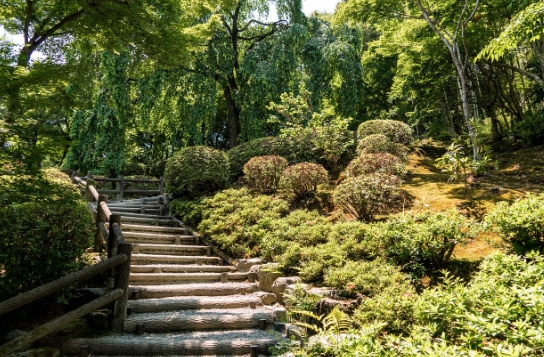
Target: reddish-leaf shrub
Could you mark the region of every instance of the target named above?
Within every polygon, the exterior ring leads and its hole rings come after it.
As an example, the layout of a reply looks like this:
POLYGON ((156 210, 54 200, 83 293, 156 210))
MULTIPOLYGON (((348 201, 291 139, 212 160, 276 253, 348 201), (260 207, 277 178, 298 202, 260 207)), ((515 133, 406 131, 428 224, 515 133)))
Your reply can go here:
POLYGON ((350 178, 338 185, 333 195, 333 200, 336 205, 340 207, 346 212, 352 214, 360 220, 371 221, 377 212, 387 207, 393 197, 398 194, 401 181, 397 176, 389 175, 382 173, 376 173, 367 175, 354 177, 350 178))
POLYGON ((375 134, 364 137, 360 140, 357 147, 357 151, 359 154, 366 153, 389 153, 398 157, 402 159, 405 159, 408 152, 408 148, 404 145, 390 141, 385 135, 379 134, 375 134))
POLYGON ((406 172, 406 165, 397 157, 388 153, 363 153, 351 161, 347 168, 347 173, 349 177, 354 177, 378 172, 391 175, 403 176, 406 172))
POLYGON ((244 166, 243 171, 250 187, 257 189, 260 193, 272 193, 277 191, 280 178, 283 171, 288 165, 287 160, 280 156, 270 155, 268 156, 260 156, 250 159, 244 166))
POLYGON ((391 141, 396 143, 407 144, 412 140, 413 134, 412 128, 406 124, 402 122, 394 120, 371 120, 361 123, 358 128, 357 135, 359 140, 371 135, 377 134, 381 134, 387 137, 391 141))
POLYGON ((291 191, 299 198, 306 198, 312 192, 316 192, 318 184, 323 184, 328 182, 328 174, 326 170, 322 165, 318 164, 303 162, 288 167, 283 171, 280 183, 280 187, 291 191))

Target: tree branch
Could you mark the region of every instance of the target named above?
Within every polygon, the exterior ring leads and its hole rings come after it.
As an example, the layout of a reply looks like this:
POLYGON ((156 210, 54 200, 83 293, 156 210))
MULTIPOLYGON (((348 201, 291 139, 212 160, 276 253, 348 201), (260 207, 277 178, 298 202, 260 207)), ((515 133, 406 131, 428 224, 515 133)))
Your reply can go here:
POLYGON ((536 82, 543 87, 544 83, 544 82, 541 78, 534 74, 514 66, 508 64, 502 63, 493 63, 494 66, 508 68, 525 76, 531 79, 536 82))
POLYGON ((27 4, 26 11, 27 9, 26 14, 23 32, 24 32, 24 42, 26 46, 29 42, 29 30, 31 18, 33 14, 33 2, 30 0, 26 0, 26 6, 27 4))
POLYGON ((65 17, 49 29, 32 43, 30 47, 30 54, 42 43, 47 39, 55 34, 56 31, 68 23, 76 20, 80 17, 87 11, 83 8, 65 17))

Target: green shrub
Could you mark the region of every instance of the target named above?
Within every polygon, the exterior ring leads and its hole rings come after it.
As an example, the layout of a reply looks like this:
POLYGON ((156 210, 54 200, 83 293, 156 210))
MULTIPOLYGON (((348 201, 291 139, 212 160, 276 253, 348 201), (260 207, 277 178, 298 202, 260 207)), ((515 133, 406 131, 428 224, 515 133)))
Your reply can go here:
POLYGON ((249 186, 254 188, 263 193, 272 193, 277 191, 278 185, 282 172, 288 165, 287 160, 279 156, 269 155, 271 156, 260 156, 250 159, 244 166, 243 170, 249 186))
POLYGON ((318 185, 328 183, 328 174, 326 170, 322 165, 304 162, 287 167, 283 172, 280 182, 280 188, 289 190, 294 193, 296 197, 300 199, 307 198, 312 193, 316 193, 318 185))
POLYGON ((0 210, 0 264, 4 270, 0 277, 0 301, 59 278, 79 268, 78 260, 85 249, 91 244, 94 230, 91 215, 76 186, 72 184, 67 176, 57 170, 47 170, 40 176, 0 176, 0 196, 2 203, 0 210))
POLYGON ((262 195, 253 196, 247 189, 229 189, 219 192, 212 197, 204 198, 201 203, 202 215, 202 220, 198 227, 199 232, 215 243, 226 252, 237 258, 245 256, 254 256, 258 255, 260 242, 263 236, 268 232, 260 226, 286 215, 289 211, 288 203, 279 198, 262 195))
POLYGON ((324 277, 325 271, 334 267, 341 267, 347 260, 347 252, 334 241, 312 246, 305 246, 301 248, 299 264, 295 266, 299 273, 298 275, 305 281, 323 281, 324 277))
POLYGON ((234 181, 243 174, 243 167, 251 158, 259 156, 275 155, 284 157, 290 164, 303 161, 316 161, 318 158, 317 154, 314 152, 311 138, 304 133, 301 133, 295 137, 267 137, 256 139, 239 145, 226 152, 229 158, 230 168, 230 179, 234 181))
POLYGON ((358 128, 357 135, 358 139, 360 140, 368 136, 376 134, 381 134, 387 137, 392 142, 403 144, 409 144, 413 137, 413 132, 412 128, 403 122, 392 120, 370 120, 360 124, 358 128))
POLYGON ((375 214, 381 210, 385 209, 391 201, 399 192, 399 187, 401 182, 398 177, 381 173, 368 174, 370 175, 353 177, 349 178, 336 187, 333 196, 333 200, 336 205, 342 208, 343 211, 353 214, 357 219, 368 221, 372 220, 375 214))
POLYGON ((536 195, 528 194, 526 198, 518 200, 510 204, 505 202, 498 203, 492 211, 485 218, 486 223, 499 233, 506 242, 511 243, 516 251, 521 254, 534 249, 544 250, 544 194, 536 195))
POLYGON ((202 219, 202 214, 201 199, 193 200, 181 199, 177 199, 169 202, 169 207, 171 214, 177 217, 186 225, 193 227, 197 227, 202 219))
POLYGON ((193 195, 205 192, 212 192, 224 187, 228 179, 228 171, 229 167, 227 155, 223 152, 206 146, 195 146, 182 149, 176 153, 168 160, 165 170, 165 181, 167 191, 176 195, 193 195))
POLYGON ((369 226, 366 243, 369 250, 374 251, 376 255, 384 254, 399 264, 408 265, 413 264, 417 269, 418 265, 427 265, 439 266, 449 261, 456 245, 466 243, 475 233, 476 228, 474 223, 455 211, 447 211, 433 214, 427 213, 414 216, 408 215, 373 224, 369 226))
POLYGON ((347 168, 347 176, 354 177, 378 172, 390 175, 403 176, 406 172, 406 165, 397 157, 388 153, 363 153, 350 162, 347 168))
POLYGON ((375 134, 362 138, 359 142, 357 148, 358 155, 365 153, 388 153, 398 157, 405 160, 408 152, 408 148, 401 144, 390 141, 387 137, 381 134, 375 134))

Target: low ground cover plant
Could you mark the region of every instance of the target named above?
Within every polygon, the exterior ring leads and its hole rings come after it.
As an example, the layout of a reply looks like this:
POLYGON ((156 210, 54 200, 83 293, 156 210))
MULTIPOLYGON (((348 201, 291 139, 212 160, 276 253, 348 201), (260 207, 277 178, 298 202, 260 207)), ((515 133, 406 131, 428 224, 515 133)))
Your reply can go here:
POLYGON ((487 227, 499 233, 504 241, 511 243, 514 250, 521 254, 534 250, 544 251, 544 193, 539 195, 529 194, 526 198, 517 200, 513 203, 501 202, 497 204, 491 212, 485 217, 487 227))

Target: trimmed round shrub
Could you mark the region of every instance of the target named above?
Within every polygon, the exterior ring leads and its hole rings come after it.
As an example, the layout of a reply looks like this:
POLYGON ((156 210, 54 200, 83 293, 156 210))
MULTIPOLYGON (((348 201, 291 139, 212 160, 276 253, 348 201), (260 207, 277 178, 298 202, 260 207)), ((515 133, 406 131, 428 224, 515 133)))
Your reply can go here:
POLYGON ((401 144, 390 141, 385 135, 379 134, 372 134, 361 139, 358 144, 357 149, 358 154, 367 153, 388 153, 396 156, 400 158, 405 159, 408 152, 408 148, 401 144))
POLYGON ((347 173, 349 177, 354 177, 378 172, 391 175, 403 176, 406 172, 406 165, 397 157, 388 153, 363 153, 350 162, 347 168, 347 173))
POLYGON ((260 156, 250 159, 244 166, 244 173, 250 187, 257 189, 260 193, 272 193, 277 191, 280 178, 283 171, 288 165, 287 160, 282 157, 273 155, 267 156, 260 156))
POLYGON ((0 275, 0 301, 19 294, 59 278, 80 268, 79 260, 84 251, 92 242, 94 229, 91 215, 77 187, 71 183, 69 177, 57 170, 48 170, 39 176, 0 176, 0 199, 4 201, 0 207, 0 266, 4 266, 0 275))
POLYGON ((333 200, 336 205, 342 208, 342 210, 353 215, 360 220, 369 221, 373 219, 375 213, 387 207, 393 197, 399 193, 400 180, 397 176, 389 175, 382 173, 376 173, 367 175, 349 178, 338 186, 333 195, 333 200))
POLYGON ((328 174, 326 169, 322 165, 313 163, 303 162, 287 167, 283 172, 280 181, 280 187, 291 191, 300 199, 308 197, 310 193, 317 191, 317 186, 328 182, 328 174))
POLYGON ((371 135, 377 134, 381 134, 387 137, 391 141, 396 143, 407 144, 412 140, 413 134, 413 129, 408 125, 400 121, 392 120, 371 120, 361 123, 358 128, 357 135, 359 140, 371 135))
POLYGON ((499 202, 495 207, 485 218, 486 223, 491 226, 494 231, 498 232, 505 241, 513 245, 514 250, 518 253, 523 254, 528 251, 533 250, 537 250, 544 251, 544 192, 538 195, 528 194, 526 198, 518 200, 512 203, 503 202, 499 202))
POLYGON ((185 148, 177 152, 167 162, 165 169, 165 182, 167 191, 177 196, 198 194, 204 192, 212 192, 224 187, 228 179, 228 157, 224 152, 207 146, 195 146, 185 148))

